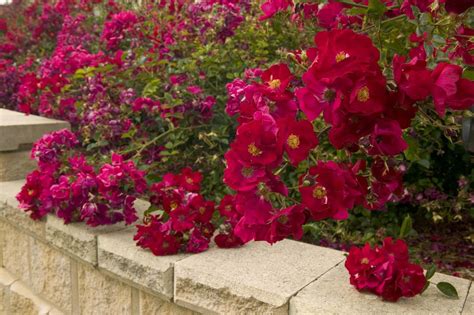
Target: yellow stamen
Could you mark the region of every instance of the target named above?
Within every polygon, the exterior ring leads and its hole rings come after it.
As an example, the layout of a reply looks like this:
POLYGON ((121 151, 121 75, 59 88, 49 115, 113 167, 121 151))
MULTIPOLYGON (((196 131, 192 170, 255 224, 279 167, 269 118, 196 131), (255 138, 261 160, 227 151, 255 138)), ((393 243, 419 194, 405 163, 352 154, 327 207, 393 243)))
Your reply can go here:
POLYGON ((359 90, 357 94, 357 100, 360 102, 365 102, 369 100, 370 99, 370 95, 369 88, 366 86, 365 86, 360 89, 359 90))
POLYGON ((275 79, 270 81, 269 80, 268 84, 271 89, 276 89, 280 87, 281 83, 282 82, 278 79, 275 79))
POLYGON ((262 151, 254 144, 256 143, 252 143, 248 145, 248 152, 253 156, 258 156, 262 154, 262 151))
POLYGON ((287 140, 287 142, 288 146, 292 149, 297 149, 299 147, 300 143, 300 139, 297 135, 293 134, 290 134, 287 140))
POLYGON ((326 197, 326 189, 322 186, 316 186, 313 191, 313 197, 317 199, 322 199, 326 197))

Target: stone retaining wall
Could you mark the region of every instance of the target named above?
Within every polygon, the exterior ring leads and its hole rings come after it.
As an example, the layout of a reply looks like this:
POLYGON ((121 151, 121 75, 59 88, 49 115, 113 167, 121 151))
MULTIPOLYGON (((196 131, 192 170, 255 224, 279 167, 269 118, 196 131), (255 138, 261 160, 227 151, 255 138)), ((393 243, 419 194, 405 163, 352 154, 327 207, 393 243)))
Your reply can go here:
MULTIPOLYGON (((469 280, 436 274, 433 281, 448 281, 457 287, 460 299, 447 299, 432 286, 421 296, 402 300, 395 304, 383 302, 376 296, 358 293, 349 283, 348 275, 342 264, 345 258, 342 252, 288 240, 272 245, 255 242, 237 249, 219 249, 213 246, 206 252, 194 255, 187 254, 158 257, 136 246, 133 240, 134 228, 118 225, 91 229, 82 223, 66 224, 52 215, 41 221, 33 221, 19 209, 15 197, 23 184, 24 169, 1 173, 15 163, 28 163, 21 160, 27 156, 23 150, 45 132, 67 127, 65 123, 32 116, 25 116, 0 109, 0 314, 114 314, 247 314, 474 314, 474 291, 469 280)), ((147 205, 140 201, 136 206, 143 212, 147 205)))
POLYGON ((195 255, 187 254, 157 257, 135 245, 132 239, 134 230, 122 225, 93 229, 81 224, 63 225, 61 221, 51 215, 42 221, 33 221, 19 209, 14 196, 24 181, 0 182, 0 258, 2 266, 0 270, 0 314, 186 314, 207 313, 230 314, 459 314, 474 314, 474 293, 470 281, 436 273, 434 281, 449 281, 455 285, 461 297, 457 300, 445 298, 434 288, 430 288, 421 296, 411 299, 404 299, 397 303, 385 303, 373 295, 357 293, 349 284, 347 272, 343 266, 344 256, 342 252, 288 240, 283 241, 272 246, 257 242, 238 249, 219 249, 214 247, 206 252, 195 255))

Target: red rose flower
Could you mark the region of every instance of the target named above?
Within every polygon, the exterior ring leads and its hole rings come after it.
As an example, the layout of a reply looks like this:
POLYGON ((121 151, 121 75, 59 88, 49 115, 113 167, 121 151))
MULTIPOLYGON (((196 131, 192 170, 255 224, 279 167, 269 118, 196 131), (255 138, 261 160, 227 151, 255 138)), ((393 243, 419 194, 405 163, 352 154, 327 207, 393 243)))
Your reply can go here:
POLYGON ((369 291, 380 296, 385 300, 396 302, 401 296, 411 297, 421 293, 427 281, 420 266, 409 263, 408 249, 405 242, 401 240, 393 242, 391 238, 386 238, 381 247, 376 246, 372 249, 368 243, 363 248, 352 247, 346 260, 345 265, 350 275, 350 283, 355 286, 357 290, 364 291, 369 291))
POLYGON ((261 78, 264 84, 265 90, 266 91, 273 94, 282 94, 284 93, 293 77, 290 70, 286 64, 277 64, 272 66, 261 74, 261 78))
POLYGON ((404 140, 402 136, 402 131, 397 121, 389 120, 379 120, 376 124, 372 133, 370 137, 370 140, 372 147, 369 151, 369 154, 375 155, 379 154, 384 155, 396 155, 404 151, 408 146, 404 140))
POLYGON ((253 190, 257 185, 261 181, 265 178, 266 174, 265 168, 257 165, 253 166, 240 160, 238 154, 233 150, 229 150, 225 155, 226 162, 227 166, 224 172, 224 183, 234 190, 239 191, 246 191, 253 190))
POLYGON ((416 295, 421 293, 427 281, 426 277, 425 277, 423 269, 419 265, 413 264, 409 264, 401 269, 396 281, 396 286, 400 289, 402 296, 407 297, 412 297, 416 295))
POLYGON ((312 125, 309 121, 305 120, 297 121, 292 118, 278 120, 278 125, 279 129, 277 134, 279 146, 284 148, 292 164, 296 166, 303 160, 307 158, 310 150, 314 149, 317 145, 318 141, 312 125))
POLYGON ((434 82, 433 87, 433 96, 436 110, 440 116, 444 116, 446 108, 451 108, 457 110, 467 109, 474 104, 474 82, 467 79, 462 78, 462 68, 459 66, 446 63, 439 63, 432 73, 432 77, 434 82))
POLYGON ((474 7, 474 0, 445 0, 445 5, 446 11, 453 13, 460 14, 461 14, 468 10, 469 8, 474 7))
POLYGON ((303 232, 302 225, 305 223, 306 217, 304 213, 304 207, 300 205, 295 205, 279 211, 270 218, 270 226, 266 237, 266 241, 272 244, 281 240, 291 235, 294 239, 299 239, 303 236, 303 232))
POLYGON ((393 59, 393 65, 394 77, 399 89, 405 93, 409 97, 415 101, 423 100, 429 96, 431 92, 432 86, 431 70, 426 68, 426 61, 419 59, 415 57, 409 62, 405 64, 406 58, 395 55, 393 59))
POLYGON ((385 77, 381 75, 374 77, 367 77, 359 79, 355 84, 348 99, 348 101, 343 103, 345 110, 349 113, 368 116, 367 115, 381 114, 384 110, 388 95, 386 87, 385 77))
POLYGON ((271 116, 262 114, 259 115, 256 120, 242 124, 237 130, 237 136, 231 147, 239 156, 243 161, 252 165, 260 165, 267 166, 275 164, 281 157, 281 151, 278 149, 276 135, 277 130, 275 122, 271 116))
POLYGON ((334 30, 326 32, 318 32, 315 37, 314 41, 318 50, 318 55, 309 69, 308 72, 314 79, 328 85, 335 85, 341 88, 352 82, 351 76, 362 73, 366 75, 380 73, 380 69, 377 63, 380 55, 378 50, 373 44, 370 38, 365 35, 358 34, 351 30, 346 29, 344 30, 334 30))
POLYGON ((200 184, 202 180, 202 174, 199 172, 193 172, 191 168, 189 167, 185 167, 187 168, 182 169, 179 179, 179 184, 186 190, 192 192, 198 192, 200 189, 200 184))
POLYGON ((319 162, 317 166, 310 168, 309 173, 300 177, 300 191, 302 199, 302 204, 308 208, 314 220, 321 220, 327 218, 332 218, 338 220, 342 220, 348 218, 348 210, 354 206, 355 200, 361 195, 361 191, 354 188, 354 183, 357 187, 357 181, 354 177, 353 173, 332 161, 326 162, 319 162))
POLYGON ((280 11, 285 11, 288 7, 292 7, 294 5, 292 1, 290 0, 267 0, 266 2, 261 5, 261 10, 263 11, 263 15, 258 19, 263 20, 270 18, 280 11))

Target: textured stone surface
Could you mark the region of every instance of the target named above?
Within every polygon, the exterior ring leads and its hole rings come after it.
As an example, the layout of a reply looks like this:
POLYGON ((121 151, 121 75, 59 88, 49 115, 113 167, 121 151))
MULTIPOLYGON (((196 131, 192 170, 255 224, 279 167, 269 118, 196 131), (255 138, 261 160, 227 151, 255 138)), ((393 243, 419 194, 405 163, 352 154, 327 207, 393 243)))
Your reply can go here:
POLYGON ((108 314, 131 314, 132 307, 131 300, 131 287, 115 279, 100 273, 97 269, 91 267, 83 264, 78 264, 78 289, 80 313, 90 315, 95 314, 99 315, 108 314))
POLYGON ((17 112, 4 109, 0 109, 0 151, 13 151, 18 149, 20 145, 33 143, 47 133, 64 128, 69 128, 69 123, 62 121, 50 119, 33 115, 27 115, 17 112))
POLYGON ((439 292, 435 286, 430 286, 422 295, 407 299, 402 299, 395 303, 388 303, 383 301, 375 295, 360 293, 349 284, 349 276, 343 264, 341 264, 302 290, 294 297, 290 300, 290 314, 389 314, 411 314, 415 315, 426 314, 460 314, 470 282, 467 280, 440 274, 435 274, 431 281, 435 283, 445 281, 452 283, 456 287, 461 299, 451 299, 444 296, 439 292))
POLYGON ((102 235, 98 237, 98 246, 99 267, 111 272, 124 279, 133 282, 150 290, 165 299, 171 299, 173 296, 173 267, 174 263, 188 256, 187 255, 155 256, 150 252, 142 249, 137 246, 133 240, 135 229, 102 235))
POLYGON ((48 314, 52 310, 52 306, 47 302, 35 295, 33 293, 29 288, 19 281, 12 283, 10 288, 9 305, 10 314, 15 315, 42 314, 48 314))
POLYGON ((0 152, 0 181, 12 181, 17 180, 24 179, 29 172, 33 171, 36 167, 36 162, 37 161, 30 159, 30 150, 24 150, 20 151, 16 151, 0 152))
POLYGON ((58 307, 66 312, 71 313, 72 297, 71 272, 71 267, 70 258, 49 246, 39 241, 32 239, 30 245, 30 252, 31 266, 30 273, 32 288, 34 292, 44 297, 58 307))
POLYGON ((2 315, 7 313, 7 306, 9 302, 8 292, 9 290, 9 286, 17 280, 17 278, 12 275, 5 270, 4 268, 0 268, 0 314, 3 314, 2 315))
POLYGON ((21 180, 11 181, 0 181, 0 202, 2 203, 6 203, 13 208, 17 208, 19 203, 18 202, 15 197, 21 189, 25 182, 25 181, 26 180, 22 179, 21 180))
POLYGON ((463 315, 473 315, 474 313, 474 283, 471 283, 469 290, 469 293, 465 300, 462 312, 463 315))
POLYGON ((65 225, 61 219, 53 216, 48 216, 46 227, 46 240, 55 246, 62 249, 78 258, 94 265, 97 265, 97 236, 99 235, 121 230, 126 227, 122 224, 118 224, 111 226, 105 226, 92 228, 82 223, 74 223, 65 225))
POLYGON ((342 252, 288 240, 284 240, 272 246, 259 242, 250 244, 241 248, 224 250, 216 248, 212 248, 206 252, 183 259, 175 264, 175 302, 190 309, 202 312, 235 313, 255 312, 260 313, 287 313, 289 298, 305 286, 344 259, 342 252))
POLYGON ((150 315, 154 314, 167 315, 195 315, 200 314, 187 309, 186 309, 177 305, 163 300, 156 296, 141 291, 139 301, 139 315, 150 315))
POLYGON ((3 260, 3 265, 9 272, 18 277, 26 283, 29 283, 29 236, 22 231, 13 227, 8 224, 2 224, 3 234, 3 242, 2 246, 3 260))

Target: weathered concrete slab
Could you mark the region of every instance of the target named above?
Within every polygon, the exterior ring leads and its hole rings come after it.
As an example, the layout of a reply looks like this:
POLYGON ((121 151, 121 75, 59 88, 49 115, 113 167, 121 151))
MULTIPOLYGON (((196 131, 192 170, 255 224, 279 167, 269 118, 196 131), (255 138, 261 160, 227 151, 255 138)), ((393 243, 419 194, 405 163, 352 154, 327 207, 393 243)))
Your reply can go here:
POLYGON ((468 280, 441 274, 435 274, 431 281, 435 283, 445 281, 452 283, 456 287, 461 299, 451 299, 446 297, 439 292, 436 287, 430 286, 422 295, 407 299, 401 299, 396 303, 385 302, 375 295, 367 293, 361 293, 351 286, 349 282, 349 275, 343 264, 341 264, 302 290, 294 297, 290 300, 290 314, 346 314, 350 315, 359 314, 411 314, 415 315, 428 314, 438 314, 442 315, 451 314, 460 314, 465 300, 470 282, 468 280))
POLYGON ((31 115, 26 115, 22 113, 4 109, 0 109, 0 151, 16 151, 23 145, 30 145, 47 133, 65 128, 70 128, 69 123, 62 121, 31 115))
POLYGON ((127 230, 98 236, 98 260, 100 268, 112 273, 125 281, 144 287, 165 300, 171 300, 173 296, 173 282, 174 264, 178 261, 190 256, 185 254, 156 257, 151 252, 138 247, 133 239, 136 229, 129 229, 127 230))
POLYGON ((288 314, 288 300, 300 290, 342 261, 344 257, 342 252, 289 240, 285 240, 272 246, 261 242, 252 243, 237 249, 224 249, 212 248, 206 252, 183 259, 175 264, 175 303, 200 312, 230 314, 241 313, 261 313, 288 314))
POLYGON ((46 224, 46 240, 53 245, 61 249, 77 258, 94 265, 97 265, 98 261, 97 256, 97 237, 100 235, 118 231, 125 229, 125 224, 117 224, 109 226, 92 227, 88 226, 84 223, 73 223, 66 225, 64 224, 63 220, 49 214, 46 224))

